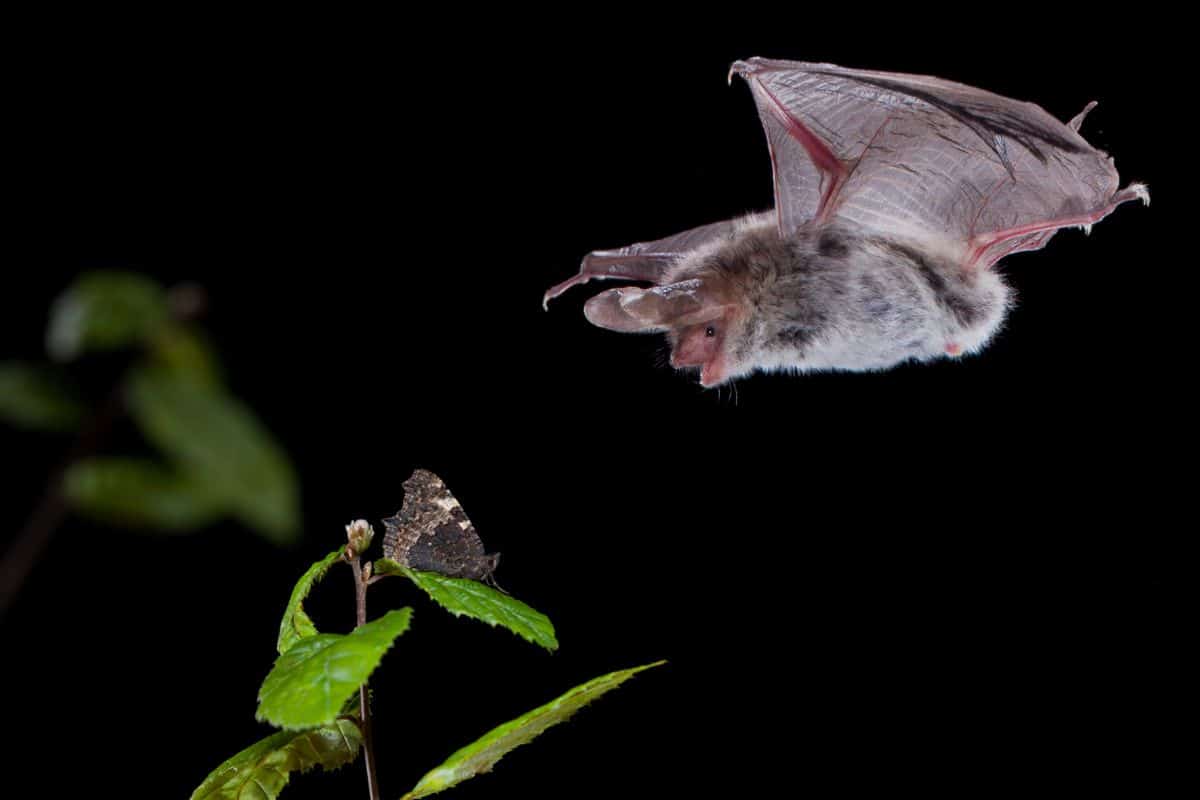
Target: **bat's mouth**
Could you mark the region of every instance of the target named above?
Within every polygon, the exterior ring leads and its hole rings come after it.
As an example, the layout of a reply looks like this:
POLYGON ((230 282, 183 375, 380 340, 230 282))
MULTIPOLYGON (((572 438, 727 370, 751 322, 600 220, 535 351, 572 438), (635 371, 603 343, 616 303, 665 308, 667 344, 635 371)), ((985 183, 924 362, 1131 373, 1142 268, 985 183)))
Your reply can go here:
POLYGON ((699 375, 699 383, 705 388, 711 388, 724 382, 727 376, 727 370, 723 354, 719 352, 707 360, 701 361, 679 360, 673 353, 670 364, 677 369, 690 372, 698 369, 699 375))
POLYGON ((716 303, 711 292, 699 278, 666 285, 643 288, 624 286, 602 292, 586 302, 584 312, 589 322, 599 327, 620 332, 666 332, 670 338, 672 350, 670 364, 678 369, 699 368, 701 386, 710 387, 723 382, 728 373, 723 349, 727 331, 733 320, 734 305, 716 303))
POLYGON ((720 314, 690 325, 672 330, 670 336, 672 348, 671 365, 677 368, 700 368, 700 384, 708 389, 725 381, 729 373, 725 342, 730 328, 733 323, 734 312, 733 308, 724 308, 720 314))

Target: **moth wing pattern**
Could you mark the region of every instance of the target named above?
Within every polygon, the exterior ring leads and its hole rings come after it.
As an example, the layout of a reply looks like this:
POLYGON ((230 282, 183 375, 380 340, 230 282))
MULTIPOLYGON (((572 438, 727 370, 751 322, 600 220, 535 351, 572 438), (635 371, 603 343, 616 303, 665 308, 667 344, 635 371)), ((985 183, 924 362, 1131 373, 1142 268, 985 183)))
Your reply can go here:
POLYGON ((440 478, 428 470, 418 469, 403 483, 404 497, 401 509, 395 516, 385 519, 384 553, 388 558, 413 569, 436 572, 447 576, 480 579, 488 577, 494 568, 496 555, 486 555, 481 538, 459 503, 440 478))
POLYGON ((777 225, 784 238, 810 222, 823 223, 835 218, 856 223, 868 232, 922 241, 939 240, 967 269, 990 266, 1009 253, 1040 248, 1062 227, 1087 227, 1103 218, 1122 202, 1150 197, 1141 183, 1117 191, 1118 175, 1111 158, 1089 145, 1077 130, 1091 105, 1065 125, 1035 104, 1018 101, 962 84, 927 76, 848 69, 836 65, 754 59, 736 62, 730 71, 749 82, 763 124, 774 168, 777 225))

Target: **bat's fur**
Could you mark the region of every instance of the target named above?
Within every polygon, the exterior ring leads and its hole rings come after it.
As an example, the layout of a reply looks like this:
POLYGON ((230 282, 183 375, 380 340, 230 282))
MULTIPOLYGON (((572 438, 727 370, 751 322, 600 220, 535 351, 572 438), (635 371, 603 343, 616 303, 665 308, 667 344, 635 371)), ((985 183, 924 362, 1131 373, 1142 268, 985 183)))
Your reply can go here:
POLYGON ((801 230, 785 240, 780 238, 772 213, 744 217, 728 236, 711 242, 681 258, 663 277, 666 285, 698 277, 728 288, 744 310, 728 333, 726 379, 761 370, 878 370, 909 360, 923 361, 975 352, 983 348, 1000 327, 1011 302, 1011 291, 993 270, 964 272, 953 259, 938 257, 905 242, 865 234, 846 222, 801 230))
POLYGON ((595 295, 583 307, 589 322, 621 332, 667 332, 673 367, 700 369, 700 384, 710 387, 757 370, 883 370, 905 362, 958 356, 982 350, 1002 325, 1014 297, 993 267, 1009 253, 1040 249, 1059 228, 1090 227, 1127 201, 1149 198, 1141 183, 1121 188, 1113 161, 1078 134, 1085 111, 1064 124, 1036 106, 935 77, 848 69, 831 65, 754 58, 733 63, 731 71, 749 84, 768 140, 776 189, 774 212, 704 225, 656 240, 588 254, 575 277, 547 290, 543 302, 593 278, 651 283, 651 288, 619 287, 595 295))

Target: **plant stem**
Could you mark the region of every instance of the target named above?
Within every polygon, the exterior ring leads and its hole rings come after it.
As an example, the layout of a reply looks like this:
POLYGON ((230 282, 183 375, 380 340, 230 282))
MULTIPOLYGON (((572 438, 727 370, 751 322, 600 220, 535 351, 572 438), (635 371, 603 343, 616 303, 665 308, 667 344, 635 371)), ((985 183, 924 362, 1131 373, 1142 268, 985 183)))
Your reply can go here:
POLYGON ((85 426, 68 453, 49 479, 37 506, 25 525, 17 535, 8 551, 0 561, 0 619, 4 616, 23 586, 25 581, 46 549, 54 534, 68 515, 69 505, 62 488, 63 478, 71 465, 97 451, 124 410, 123 397, 125 383, 123 375, 109 391, 101 406, 85 426))
MULTIPOLYGON (((115 423, 124 413, 124 395, 128 374, 126 368, 109 390, 100 407, 85 425, 66 456, 50 476, 37 506, 0 561, 0 620, 4 616, 60 526, 67 518, 70 508, 62 487, 64 475, 75 462, 90 456, 102 446, 115 423)), ((168 289, 168 303, 171 316, 180 323, 194 321, 202 315, 207 304, 207 295, 199 284, 184 283, 168 289)))
MULTIPOLYGON (((376 771, 376 759, 373 742, 372 725, 370 712, 368 683, 364 682, 360 688, 360 705, 361 727, 364 744, 364 758, 367 774, 370 800, 378 800, 381 798, 376 771)), ((366 624, 366 598, 367 582, 364 578, 361 563, 356 555, 349 559, 354 575, 356 591, 356 628, 366 624)))

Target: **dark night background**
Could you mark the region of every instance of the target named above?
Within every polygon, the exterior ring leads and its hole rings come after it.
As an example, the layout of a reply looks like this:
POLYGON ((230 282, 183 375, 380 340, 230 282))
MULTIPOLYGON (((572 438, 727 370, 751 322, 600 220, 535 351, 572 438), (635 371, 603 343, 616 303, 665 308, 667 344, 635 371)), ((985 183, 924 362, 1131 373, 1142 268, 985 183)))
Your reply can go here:
MULTIPOLYGON (((204 284, 212 301, 204 324, 225 357, 230 386, 259 412, 295 461, 302 480, 305 538, 293 551, 277 550, 230 522, 184 538, 135 534, 74 520, 65 525, 1 626, 10 781, 31 774, 56 797, 113 788, 137 797, 185 797, 222 760, 270 731, 253 720, 257 687, 272 663, 278 619, 296 577, 341 542, 346 521, 393 514, 412 468, 424 465, 444 477, 501 561, 500 584, 555 620, 562 649, 551 656, 503 631, 448 616, 396 580, 373 589, 371 615, 411 603, 415 620, 373 678, 383 794, 394 799, 461 744, 593 675, 666 657, 671 665, 644 675, 453 792, 455 797, 711 794, 860 787, 1119 786, 1146 792, 1179 762, 1185 587, 1171 450, 1188 451, 1173 423, 1179 401, 1155 275, 1170 268, 1172 180, 1156 129, 1159 100, 1147 89, 1163 66, 1149 22, 1049 22, 1030 32, 973 27, 969 39, 891 19, 849 36, 845 20, 719 21, 701 33, 633 18, 473 17, 470 22, 337 18, 94 20, 33 32, 9 102, 10 236, 0 315, 4 359, 39 356, 48 303, 82 269, 117 266, 204 284), (1123 179, 1149 182, 1155 206, 1124 205, 1089 236, 1062 231, 1047 248, 1003 263, 1021 303, 983 356, 868 375, 756 376, 715 392, 665 368, 661 341, 605 332, 584 323, 580 288, 541 311, 543 289, 573 273, 585 252, 647 239, 772 205, 770 161, 748 89, 723 83, 730 62, 753 54, 938 75, 1037 103, 1064 120, 1099 99, 1082 132, 1115 158, 1123 179)), ((20 527, 67 442, 0 429, 8 471, 0 518, 6 537, 20 527)), ((318 588, 310 607, 323 630, 348 630, 353 621, 353 584, 343 568, 318 588)), ((331 775, 294 776, 283 797, 365 797, 361 763, 331 775)))

